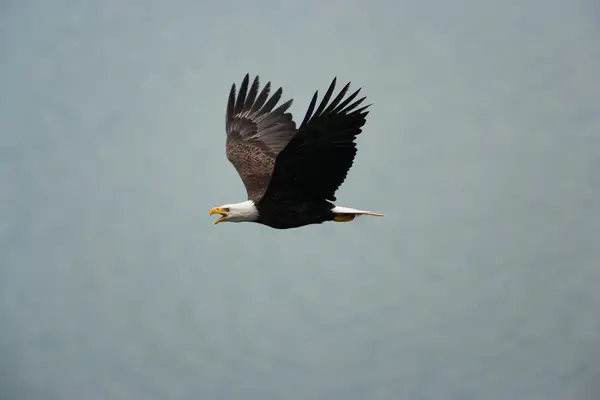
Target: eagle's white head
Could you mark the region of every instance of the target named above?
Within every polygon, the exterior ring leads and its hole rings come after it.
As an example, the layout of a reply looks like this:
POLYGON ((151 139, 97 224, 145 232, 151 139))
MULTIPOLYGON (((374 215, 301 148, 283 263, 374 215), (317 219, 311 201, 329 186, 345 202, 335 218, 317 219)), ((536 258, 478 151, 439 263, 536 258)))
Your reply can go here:
POLYGON ((250 222, 258 220, 259 213, 254 201, 250 200, 239 203, 223 205, 219 207, 215 207, 210 210, 209 215, 218 214, 222 216, 216 220, 215 219, 214 225, 224 221, 227 222, 250 222))

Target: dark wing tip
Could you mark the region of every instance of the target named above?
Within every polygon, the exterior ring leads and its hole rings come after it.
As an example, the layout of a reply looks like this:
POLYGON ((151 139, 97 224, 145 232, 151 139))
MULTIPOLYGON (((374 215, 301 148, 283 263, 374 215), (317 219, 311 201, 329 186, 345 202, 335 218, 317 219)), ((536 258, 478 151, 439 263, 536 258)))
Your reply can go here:
POLYGON ((249 74, 246 74, 240 86, 240 87, 237 99, 235 105, 235 114, 239 113, 243 110, 246 97, 248 89, 249 81, 249 74))
POLYGON ((351 81, 347 82, 334 99, 330 102, 332 96, 337 82, 337 76, 332 79, 332 80, 316 111, 314 111, 318 97, 318 91, 315 92, 300 127, 302 127, 308 123, 313 119, 325 114, 343 114, 356 113, 360 114, 370 105, 357 110, 356 109, 365 99, 367 97, 363 97, 358 100, 351 103, 358 95, 362 88, 359 88, 347 97, 344 99, 351 85, 351 81))
POLYGON ((252 140, 256 143, 263 142, 268 147, 277 151, 291 138, 296 131, 296 125, 291 114, 286 112, 292 103, 291 99, 279 105, 284 89, 280 87, 271 94, 271 82, 267 82, 260 90, 260 79, 257 74, 253 80, 248 72, 238 88, 233 84, 230 93, 227 109, 226 131, 229 136, 235 130, 240 136, 240 140, 245 141, 252 140))
POLYGON ((227 106, 226 113, 226 126, 228 130, 230 125, 232 119, 233 119, 235 112, 234 110, 235 108, 236 86, 234 82, 232 85, 229 93, 227 106))

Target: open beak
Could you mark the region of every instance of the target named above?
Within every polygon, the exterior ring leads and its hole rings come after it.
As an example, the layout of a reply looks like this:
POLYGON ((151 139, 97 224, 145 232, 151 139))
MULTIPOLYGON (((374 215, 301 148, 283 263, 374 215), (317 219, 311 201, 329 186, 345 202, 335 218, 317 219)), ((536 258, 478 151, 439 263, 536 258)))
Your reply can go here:
POLYGON ((219 207, 215 207, 211 209, 209 213, 209 216, 212 216, 214 214, 219 214, 222 216, 216 220, 215 221, 214 223, 215 225, 227 219, 228 213, 223 208, 219 207))

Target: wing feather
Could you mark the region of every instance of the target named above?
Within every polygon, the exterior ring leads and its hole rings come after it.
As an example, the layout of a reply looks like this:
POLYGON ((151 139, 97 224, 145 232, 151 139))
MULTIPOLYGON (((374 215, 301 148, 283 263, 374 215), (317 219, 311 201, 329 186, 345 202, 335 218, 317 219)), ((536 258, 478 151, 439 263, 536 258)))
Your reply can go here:
POLYGON ((267 83, 259 93, 260 83, 257 75, 249 87, 250 76, 246 73, 236 97, 236 87, 233 83, 229 94, 226 113, 226 154, 229 161, 234 165, 244 184, 247 192, 248 198, 257 201, 262 197, 269 184, 274 166, 276 157, 289 142, 296 132, 296 126, 291 114, 287 112, 292 103, 292 99, 275 108, 281 98, 283 91, 281 87, 269 98, 271 83, 267 83))
POLYGON ((333 101, 329 103, 335 89, 336 79, 334 78, 315 113, 313 113, 318 97, 318 92, 315 92, 302 123, 297 133, 285 148, 278 154, 272 178, 266 196, 284 196, 291 191, 294 196, 302 198, 335 200, 335 192, 344 181, 357 153, 355 137, 360 134, 365 123, 369 105, 357 109, 366 97, 353 101, 361 90, 359 89, 343 100, 349 88, 349 83, 345 85, 333 101))

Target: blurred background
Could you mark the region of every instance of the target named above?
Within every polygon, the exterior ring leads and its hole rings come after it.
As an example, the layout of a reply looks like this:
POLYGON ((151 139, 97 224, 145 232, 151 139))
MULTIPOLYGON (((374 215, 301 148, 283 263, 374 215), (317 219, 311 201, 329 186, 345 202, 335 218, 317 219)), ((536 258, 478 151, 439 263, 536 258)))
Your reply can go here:
POLYGON ((446 0, 255 2, 3 0, 0 9, 0 400, 200 399, 528 399, 600 399, 600 201, 600 8, 597 1, 521 0, 494 1, 446 0), (300 121, 315 90, 325 91, 333 77, 361 88, 373 103, 354 167, 337 196, 340 205, 385 212, 386 216, 279 232, 256 224, 213 224, 207 210, 216 205, 246 200, 243 184, 225 157, 224 111, 229 88, 248 72, 285 89, 283 99, 295 98, 291 110, 300 121))

